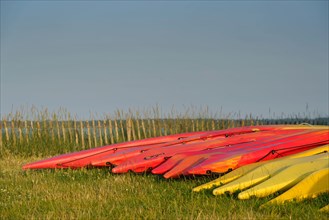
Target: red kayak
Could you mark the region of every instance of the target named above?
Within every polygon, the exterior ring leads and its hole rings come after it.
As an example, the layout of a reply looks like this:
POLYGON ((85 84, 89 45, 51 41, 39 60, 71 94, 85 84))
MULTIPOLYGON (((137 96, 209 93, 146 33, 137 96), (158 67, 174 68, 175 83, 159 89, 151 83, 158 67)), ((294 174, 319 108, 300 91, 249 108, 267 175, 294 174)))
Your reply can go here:
MULTIPOLYGON (((150 156, 147 158, 153 160, 158 154, 162 154, 162 149, 168 149, 168 153, 174 148, 181 148, 181 146, 192 146, 199 142, 203 147, 205 146, 201 144, 209 141, 226 137, 228 139, 232 136, 238 136, 249 133, 253 134, 256 133, 262 133, 263 131, 267 131, 297 129, 308 129, 306 127, 286 125, 272 125, 268 126, 254 126, 235 128, 217 131, 193 132, 146 139, 115 144, 90 149, 77 152, 70 153, 31 163, 23 166, 23 169, 61 168, 75 168, 84 167, 92 165, 99 166, 108 166, 110 163, 122 165, 121 164, 136 158, 149 152, 150 152, 150 156)), ((309 130, 313 130, 310 126, 309 130)), ((194 150, 198 150, 196 146, 194 150)), ((177 151, 181 153, 183 151, 177 151)))
MULTIPOLYGON (((172 135, 168 137, 162 137, 147 139, 139 141, 134 142, 142 142, 132 145, 124 145, 129 142, 118 144, 113 149, 113 145, 106 146, 108 147, 112 146, 113 150, 105 150, 99 151, 100 147, 92 150, 97 150, 97 152, 86 152, 88 155, 82 154, 84 152, 77 152, 78 158, 74 159, 71 154, 67 155, 70 157, 67 161, 55 164, 56 168, 77 168, 81 167, 92 166, 93 162, 98 160, 98 159, 108 155, 136 147, 136 149, 140 149, 139 147, 157 148, 163 146, 171 146, 172 142, 177 143, 184 143, 188 140, 194 140, 205 139, 209 138, 213 136, 227 136, 249 132, 259 131, 253 127, 247 127, 243 128, 235 128, 229 129, 225 131, 216 131, 196 132, 188 133, 177 135, 172 135), (166 140, 166 142, 163 141, 166 140)), ((110 164, 105 163, 105 166, 108 166, 110 164)), ((267 127, 263 129, 271 129, 267 127)))
POLYGON ((232 170, 244 165, 264 160, 274 159, 274 158, 300 152, 305 150, 317 147, 329 143, 328 137, 329 133, 326 129, 321 131, 314 131, 289 140, 278 141, 264 145, 254 149, 252 148, 247 148, 240 152, 234 152, 232 155, 230 152, 215 154, 211 156, 206 160, 191 168, 185 171, 189 174, 200 175, 206 174, 210 172, 219 173, 224 173, 230 170, 232 170))
POLYGON ((90 165, 92 159, 101 157, 107 154, 111 154, 116 152, 120 149, 125 149, 134 147, 145 146, 149 146, 162 143, 166 143, 171 141, 178 140, 197 135, 201 135, 209 132, 189 132, 191 133, 178 134, 160 137, 151 138, 121 143, 104 146, 86 150, 61 155, 47 159, 31 163, 23 166, 23 169, 32 169, 55 168, 65 168, 69 167, 73 168, 82 167, 90 165))
POLYGON ((186 145, 194 143, 203 142, 210 139, 216 138, 220 136, 223 136, 222 132, 216 131, 211 131, 204 134, 189 137, 164 143, 157 144, 155 145, 141 146, 134 148, 125 149, 121 151, 118 151, 113 154, 111 154, 101 157, 96 160, 93 160, 91 164, 94 166, 106 166, 110 164, 114 165, 118 165, 124 161, 128 159, 139 155, 147 151, 152 149, 161 148, 165 147, 172 146, 186 145))
POLYGON ((279 130, 277 131, 259 132, 242 134, 234 136, 230 136, 225 138, 220 138, 199 143, 189 144, 191 145, 169 146, 164 148, 160 148, 152 149, 148 151, 144 152, 138 156, 129 159, 120 164, 116 167, 112 169, 112 172, 117 173, 122 173, 130 171, 139 172, 143 172, 156 167, 167 160, 169 158, 177 154, 182 153, 197 151, 215 148, 225 148, 227 145, 231 149, 234 145, 246 143, 250 143, 255 142, 258 138, 267 137, 271 137, 276 139, 281 135, 286 135, 293 134, 297 132, 301 132, 301 130, 279 130))
POLYGON ((233 155, 247 150, 250 148, 257 148, 265 144, 274 143, 274 141, 282 140, 282 138, 294 137, 298 134, 304 134, 310 131, 304 131, 298 130, 296 133, 296 130, 291 130, 288 132, 284 132, 280 134, 279 132, 271 133, 274 135, 268 137, 264 136, 259 136, 255 142, 251 143, 240 144, 232 146, 229 148, 217 148, 213 149, 194 152, 186 152, 179 154, 175 155, 164 162, 164 163, 152 170, 152 174, 161 174, 166 173, 164 177, 170 177, 179 175, 183 175, 187 174, 186 170, 203 162, 211 157, 215 155, 222 154, 226 154, 228 153, 233 155))
POLYGON ((248 126, 250 127, 234 128, 223 130, 215 131, 211 131, 204 134, 189 137, 182 140, 177 140, 155 146, 141 146, 140 148, 136 148, 126 149, 120 152, 116 152, 115 154, 109 154, 105 156, 101 157, 96 160, 93 160, 91 164, 94 166, 99 166, 118 165, 128 160, 146 152, 147 151, 152 150, 156 148, 161 150, 166 147, 170 147, 175 146, 175 148, 182 147, 179 145, 186 144, 184 145, 195 143, 202 142, 221 137, 226 137, 230 136, 256 132, 261 131, 265 131, 281 129, 285 126, 248 126))

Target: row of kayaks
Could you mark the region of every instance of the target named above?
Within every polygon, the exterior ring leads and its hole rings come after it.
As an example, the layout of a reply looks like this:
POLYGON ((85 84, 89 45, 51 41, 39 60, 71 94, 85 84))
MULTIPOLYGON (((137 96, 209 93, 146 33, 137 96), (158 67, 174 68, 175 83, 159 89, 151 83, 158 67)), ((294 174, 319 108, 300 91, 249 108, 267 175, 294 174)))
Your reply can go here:
POLYGON ((238 192, 238 198, 242 200, 254 197, 260 198, 279 193, 283 193, 263 205, 278 204, 293 200, 302 200, 308 198, 313 198, 322 193, 329 192, 329 145, 324 145, 316 148, 292 155, 268 161, 251 164, 241 167, 214 180, 205 184, 195 187, 192 191, 197 192, 211 188, 214 195, 232 194, 238 192))
POLYGON ((58 156, 24 165, 23 169, 65 168, 98 167, 110 167, 113 173, 123 173, 131 171, 136 173, 145 172, 162 175, 166 178, 175 178, 184 175, 205 175, 213 173, 227 174, 214 181, 193 189, 196 191, 217 186, 213 193, 219 195, 228 192, 232 193, 237 190, 244 190, 239 195, 240 200, 255 196, 262 197, 278 191, 286 190, 302 184, 312 185, 308 183, 315 178, 321 179, 315 185, 328 191, 328 185, 323 184, 328 178, 328 154, 323 152, 328 152, 329 136, 329 126, 291 125, 272 125, 270 126, 253 126, 234 128, 223 130, 185 133, 109 145, 58 156), (285 180, 286 185, 278 183, 287 176, 292 178, 285 180), (302 181, 310 181, 305 183, 302 181))

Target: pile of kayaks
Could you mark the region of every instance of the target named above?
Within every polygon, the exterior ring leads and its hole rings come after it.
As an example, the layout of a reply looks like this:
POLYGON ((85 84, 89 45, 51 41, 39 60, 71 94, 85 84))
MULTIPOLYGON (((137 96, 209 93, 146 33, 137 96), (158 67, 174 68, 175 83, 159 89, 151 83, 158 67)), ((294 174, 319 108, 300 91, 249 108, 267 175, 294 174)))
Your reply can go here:
POLYGON ((282 190, 290 189, 269 203, 287 200, 291 198, 296 198, 295 193, 303 197, 313 196, 328 190, 328 154, 329 130, 329 126, 289 125, 269 125, 267 126, 253 126, 234 128, 223 130, 185 133, 114 144, 62 155, 24 165, 23 169, 65 168, 98 167, 109 167, 113 173, 123 173, 131 171, 136 173, 145 172, 162 175, 166 178, 175 178, 185 175, 207 175, 212 173, 227 174, 209 183, 195 188, 195 191, 217 187, 212 193, 219 195, 228 192, 232 193, 238 190, 243 190, 238 197, 243 200, 254 196, 263 197, 282 190), (300 194, 300 189, 306 189, 305 185, 311 189, 307 192, 300 194), (317 187, 311 187, 312 183, 317 187))
MULTIPOLYGON (((213 194, 218 195, 238 193, 238 198, 242 200, 254 197, 262 198, 282 191, 283 193, 263 205, 265 206, 271 204, 281 204, 286 201, 295 200, 299 201, 308 198, 313 198, 322 193, 329 192, 329 145, 324 145, 306 151, 269 161, 260 162, 251 164, 241 167, 210 182, 194 188, 193 191, 196 192, 207 189, 213 189, 213 194)), ((323 208, 324 212, 329 206, 329 205, 323 208)))

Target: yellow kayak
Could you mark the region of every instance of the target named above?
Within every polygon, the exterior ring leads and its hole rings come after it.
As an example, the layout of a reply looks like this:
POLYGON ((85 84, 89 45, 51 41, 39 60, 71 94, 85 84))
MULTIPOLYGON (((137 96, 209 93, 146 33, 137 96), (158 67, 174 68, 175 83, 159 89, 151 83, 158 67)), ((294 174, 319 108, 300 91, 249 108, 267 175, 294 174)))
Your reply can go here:
POLYGON ((248 199, 253 196, 258 197, 264 197, 281 190, 285 190, 291 187, 312 173, 321 169, 328 168, 329 164, 328 163, 328 157, 326 158, 310 161, 303 163, 299 163, 295 165, 292 165, 280 171, 275 175, 271 178, 243 192, 239 193, 238 198, 241 199, 248 199))
POLYGON ((279 160, 273 161, 262 165, 253 170, 239 178, 225 185, 215 189, 213 192, 214 195, 219 195, 228 192, 232 193, 238 190, 243 190, 247 188, 262 182, 270 178, 273 178, 278 173, 292 166, 296 166, 298 164, 302 164, 302 165, 314 162, 318 160, 325 159, 329 158, 329 153, 321 153, 323 154, 314 155, 306 157, 296 158, 290 158, 279 160))
POLYGON ((280 128, 283 130, 301 129, 329 129, 329 126, 325 125, 317 125, 303 124, 300 124, 296 125, 288 125, 285 127, 280 128))
POLYGON ((325 168, 315 172, 311 174, 294 186, 279 196, 271 200, 265 204, 264 205, 276 203, 282 203, 286 201, 293 200, 291 199, 302 200, 308 198, 312 198, 316 197, 319 193, 329 192, 329 168, 325 168))
POLYGON ((329 212, 329 204, 325 206, 320 209, 320 211, 325 212, 329 212))
POLYGON ((255 163, 250 164, 241 167, 212 181, 196 187, 192 189, 195 192, 206 189, 210 189, 214 187, 229 183, 230 182, 237 179, 242 176, 257 168, 258 167, 267 163, 272 163, 272 162, 285 160, 289 158, 300 158, 322 153, 327 152, 329 151, 329 145, 324 145, 319 147, 311 149, 306 151, 291 155, 281 158, 275 159, 271 161, 266 161, 255 163))

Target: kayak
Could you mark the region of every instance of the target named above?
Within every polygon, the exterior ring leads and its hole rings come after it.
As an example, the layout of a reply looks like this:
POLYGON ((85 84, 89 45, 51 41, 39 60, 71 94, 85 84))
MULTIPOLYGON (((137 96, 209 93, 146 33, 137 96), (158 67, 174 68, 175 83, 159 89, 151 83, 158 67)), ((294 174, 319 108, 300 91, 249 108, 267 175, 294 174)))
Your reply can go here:
MULTIPOLYGON (((197 136, 193 136, 186 138, 182 140, 178 140, 170 142, 164 144, 160 144, 157 146, 143 146, 139 148, 133 149, 127 149, 123 151, 114 154, 110 154, 92 161, 92 166, 105 166, 109 164, 118 165, 128 160, 146 152, 152 149, 151 153, 155 155, 159 154, 159 151, 154 151, 154 149, 159 149, 161 150, 167 147, 173 147, 176 149, 183 147, 186 147, 186 145, 194 143, 194 144, 204 142, 213 139, 236 136, 237 135, 247 134, 255 132, 260 133, 260 131, 283 130, 290 130, 286 127, 278 126, 248 126, 250 127, 234 128, 223 130, 207 132, 207 133, 197 136)), ((299 131, 305 129, 304 127, 298 127, 299 131)))
POLYGON ((238 198, 241 199, 248 199, 253 196, 258 197, 264 197, 279 191, 286 190, 290 188, 297 183, 312 173, 319 170, 329 167, 328 161, 329 157, 327 152, 327 156, 326 158, 295 164, 297 165, 292 165, 286 168, 279 172, 271 178, 251 188, 239 193, 238 198))
MULTIPOLYGON (((264 197, 279 192, 285 192, 265 204, 281 203, 293 199, 311 198, 328 191, 329 156, 329 126, 273 125, 275 126, 252 126, 213 131, 195 132, 158 137, 109 145, 61 155, 24 165, 23 169, 65 168, 98 167, 111 167, 112 173, 124 173, 130 171, 138 173, 143 172, 151 172, 155 174, 162 175, 166 178, 174 178, 184 175, 206 175, 212 173, 226 174, 215 180, 194 188, 195 192, 216 187, 213 191, 213 195, 220 195, 227 192, 232 193, 243 190, 238 195, 238 199, 248 199, 252 197, 264 197)), ((321 210, 329 209, 326 205, 321 210)))
MULTIPOLYGON (((226 163, 228 165, 232 164, 232 161, 225 161, 225 157, 226 158, 230 157, 229 153, 230 154, 235 155, 244 154, 240 159, 238 167, 242 166, 246 164, 254 163, 256 159, 259 160, 257 156, 250 156, 255 154, 260 155, 264 155, 266 156, 260 159, 264 160, 268 160, 293 154, 309 149, 318 145, 301 146, 297 148, 287 149, 271 149, 266 149, 260 150, 250 149, 251 146, 247 146, 248 144, 238 146, 237 145, 230 149, 216 149, 208 150, 208 152, 195 152, 199 154, 191 155, 186 154, 181 156, 180 154, 173 157, 153 170, 152 173, 159 173, 164 171, 164 168, 169 168, 171 169, 164 174, 164 178, 169 178, 178 177, 181 175, 194 175, 199 173, 193 172, 193 170, 205 163, 212 158, 216 157, 217 160, 222 159, 224 160, 223 163, 226 163), (175 166, 172 164, 175 163, 175 166), (226 151, 231 150, 228 152, 226 151)), ((227 166, 223 171, 224 173, 226 169, 228 171, 235 168, 227 166)), ((216 170, 206 170, 205 175, 215 171, 216 170)), ((257 146, 257 142, 255 142, 253 147, 257 146)), ((239 158, 233 158, 234 160, 239 158)))
MULTIPOLYGON (((132 167, 132 171, 141 172, 156 167, 176 154, 211 149, 229 147, 227 146, 219 146, 225 143, 226 139, 232 142, 227 141, 226 144, 236 145, 245 143, 242 140, 234 142, 232 138, 247 135, 262 134, 268 131, 291 131, 292 133, 296 131, 309 131, 322 130, 329 127, 322 126, 288 125, 271 125, 267 126, 251 126, 215 131, 192 132, 159 137, 114 144, 76 152, 61 155, 23 165, 23 169, 65 168, 77 168, 91 166, 108 166, 119 165, 114 168, 114 172, 126 172, 128 169, 119 170, 125 166, 120 166, 125 163, 130 163, 135 164, 137 168, 132 167), (224 139, 222 143, 218 144, 210 141, 219 141, 220 138, 224 139), (210 143, 210 147, 206 147, 206 143, 210 143), (137 164, 141 162, 141 167, 137 164), (191 148, 184 148, 188 146, 191 148)), ((255 142, 250 139, 249 142, 255 142)))
POLYGON ((325 212, 329 212, 329 204, 325 206, 320 209, 320 211, 325 212))
POLYGON ((259 167, 265 164, 272 163, 278 163, 281 161, 288 160, 294 158, 301 158, 318 154, 322 154, 326 152, 329 152, 329 145, 323 145, 318 147, 298 153, 287 156, 282 158, 278 158, 271 161, 265 161, 249 164, 236 169, 214 180, 194 188, 193 189, 194 192, 198 192, 205 189, 210 189, 214 187, 223 185, 231 182, 245 175, 259 167))
POLYGON ((298 200, 299 201, 308 198, 313 198, 320 194, 325 192, 329 192, 329 167, 313 172, 301 181, 291 188, 282 194, 266 203, 264 205, 283 203, 286 201, 294 200, 298 200))
POLYGON ((158 148, 162 148, 172 146, 178 147, 181 145, 188 145, 194 143, 199 143, 204 142, 204 141, 213 139, 222 138, 223 134, 209 133, 210 134, 205 134, 177 140, 161 144, 154 145, 150 146, 143 146, 136 148, 125 149, 124 151, 118 152, 114 154, 107 155, 105 156, 92 161, 92 165, 95 166, 105 166, 108 164, 118 165, 126 160, 139 155, 149 150, 158 148))
POLYGON ((91 160, 102 156, 107 154, 111 154, 116 152, 120 150, 134 147, 154 145, 155 144, 166 143, 170 141, 178 140, 186 138, 191 136, 200 135, 208 133, 209 132, 190 132, 192 133, 178 134, 172 135, 133 141, 114 144, 95 148, 66 154, 61 155, 35 162, 24 165, 22 169, 32 169, 55 168, 65 168, 70 167, 70 163, 74 164, 71 168, 81 167, 89 165, 91 160))
MULTIPOLYGON (((167 159, 164 163, 152 170, 152 174, 161 174, 165 173, 164 176, 166 178, 177 177, 180 175, 187 175, 186 170, 204 161, 211 156, 217 153, 223 153, 223 148, 214 148, 210 149, 192 152, 186 152, 177 154, 167 159)), ((253 144, 261 142, 264 143, 287 135, 297 133, 293 130, 288 131, 272 131, 262 132, 257 135, 253 135, 254 141, 252 142, 248 142, 253 144)), ((247 145, 238 145, 233 146, 235 147, 229 146, 231 152, 236 151, 241 147, 245 148, 247 145)), ((252 137, 251 134, 247 136, 252 137)), ((225 152, 227 151, 225 148, 225 152)))
POLYGON ((311 162, 321 159, 328 159, 328 154, 320 154, 306 157, 296 158, 287 158, 280 160, 275 160, 272 162, 266 163, 262 165, 250 172, 246 174, 238 179, 218 188, 214 189, 213 192, 214 195, 219 195, 223 194, 227 192, 232 193, 239 190, 243 190, 249 187, 253 186, 266 180, 276 175, 280 171, 285 169, 290 166, 300 164, 300 163, 304 164, 313 161, 311 162))
POLYGON ((223 137, 216 139, 188 145, 172 146, 165 147, 161 148, 152 149, 148 151, 144 152, 138 156, 132 158, 125 161, 112 169, 112 172, 117 173, 124 173, 129 171, 138 172, 144 172, 148 170, 156 167, 164 162, 169 158, 179 153, 194 152, 202 150, 208 150, 208 153, 212 149, 223 149, 228 148, 232 149, 235 145, 255 142, 259 136, 271 136, 277 138, 277 135, 281 132, 288 133, 292 133, 296 131, 274 131, 276 135, 270 132, 264 132, 259 132, 236 135, 234 135, 224 138, 223 137))
POLYGON ((236 152, 224 152, 221 154, 216 154, 212 156, 205 161, 194 167, 186 171, 192 175, 205 175, 210 172, 219 173, 225 173, 228 171, 233 170, 244 165, 248 164, 277 158, 278 157, 284 156, 313 148, 329 143, 329 132, 326 130, 321 130, 319 131, 311 131, 307 133, 301 134, 266 143, 260 143, 258 146, 248 147, 247 146, 240 151, 236 152))

